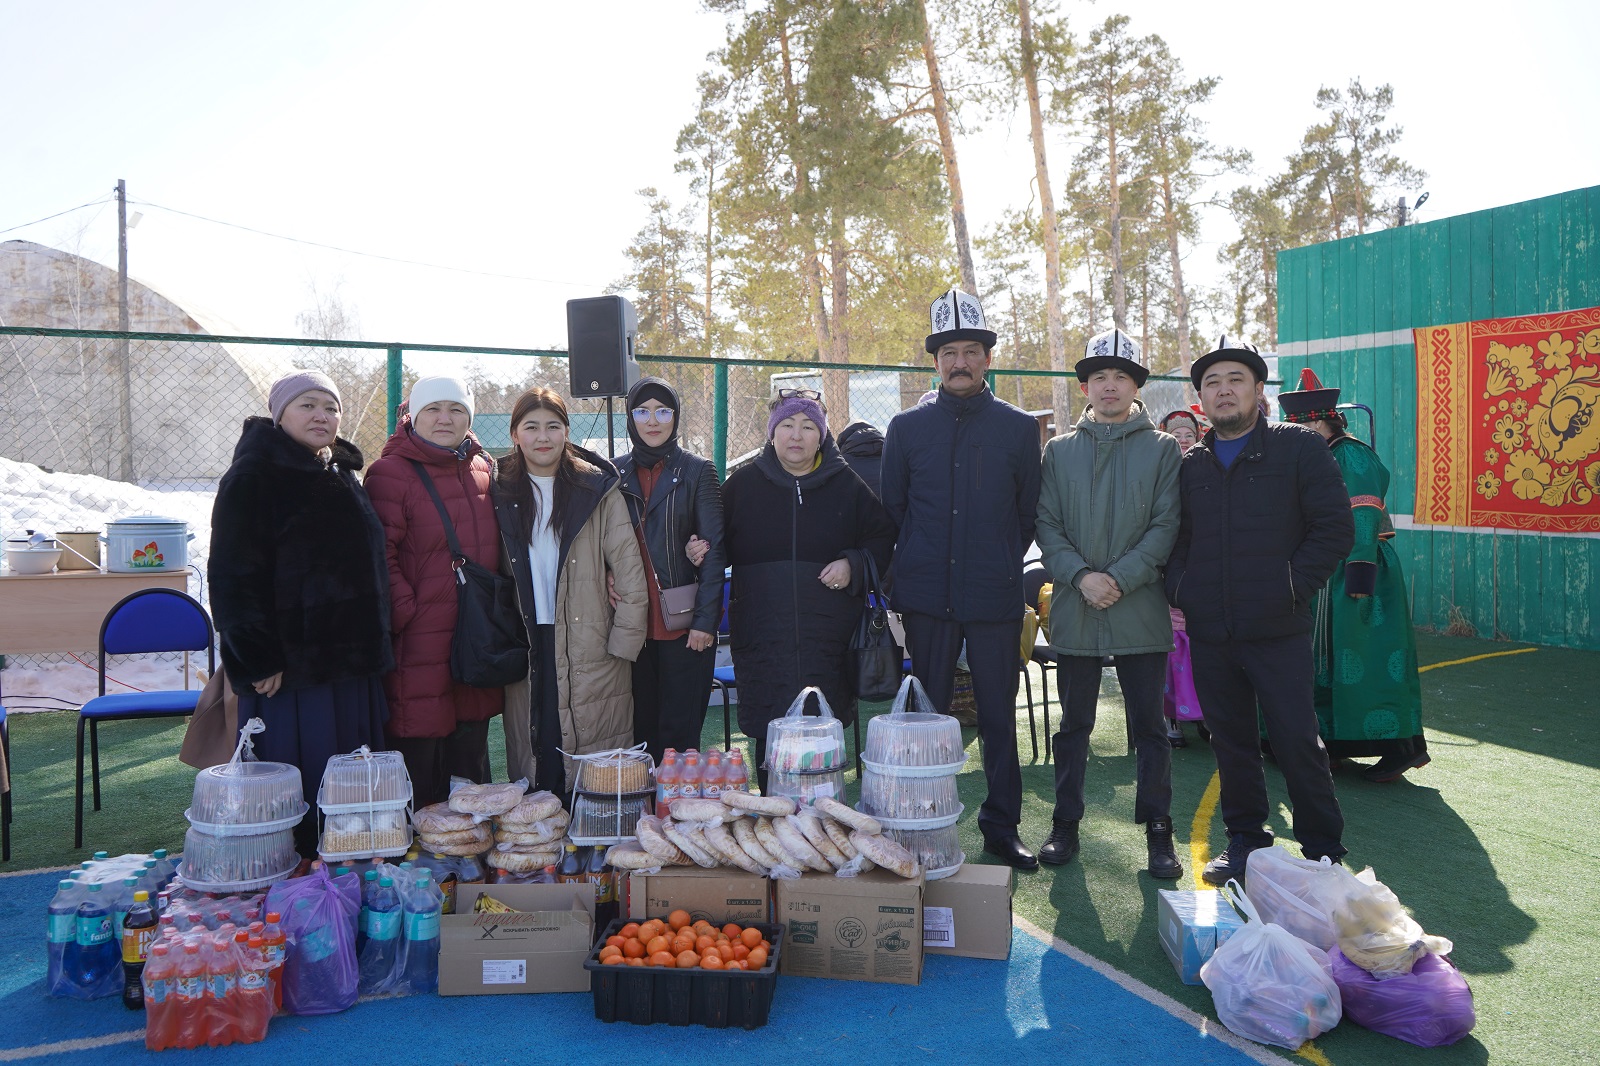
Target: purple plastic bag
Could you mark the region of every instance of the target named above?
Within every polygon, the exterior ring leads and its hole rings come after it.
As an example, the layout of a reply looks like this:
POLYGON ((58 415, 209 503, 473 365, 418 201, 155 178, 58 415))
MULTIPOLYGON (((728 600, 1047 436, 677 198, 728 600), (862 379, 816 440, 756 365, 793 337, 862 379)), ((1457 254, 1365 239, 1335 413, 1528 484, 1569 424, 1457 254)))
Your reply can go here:
POLYGON ((1380 980, 1351 962, 1336 948, 1330 952, 1333 976, 1341 991, 1345 1017, 1368 1029, 1427 1048, 1452 1044, 1467 1034, 1475 1025, 1475 1014, 1470 989, 1464 977, 1446 958, 1428 953, 1419 958, 1410 973, 1380 980))
POLYGON ((267 895, 266 910, 279 912, 288 947, 282 980, 284 1010, 290 1014, 313 1015, 336 1013, 351 1007, 358 998, 358 977, 353 930, 360 903, 359 882, 353 872, 334 879, 323 865, 305 877, 275 884, 267 895))

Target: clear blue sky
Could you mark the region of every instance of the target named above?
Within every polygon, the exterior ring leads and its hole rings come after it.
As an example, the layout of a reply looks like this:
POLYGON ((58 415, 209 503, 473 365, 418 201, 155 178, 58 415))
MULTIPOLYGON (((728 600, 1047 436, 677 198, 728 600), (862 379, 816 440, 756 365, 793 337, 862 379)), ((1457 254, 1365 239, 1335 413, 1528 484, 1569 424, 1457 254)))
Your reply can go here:
MULTIPOLYGON (((565 299, 594 294, 625 271, 622 251, 643 219, 635 189, 651 184, 681 196, 671 145, 695 106, 695 78, 723 36, 723 19, 686 0, 617 0, 584 4, 289 0, 267 4, 0 0, 0 92, 0 229, 106 196, 120 176, 134 199, 331 245, 538 280, 506 280, 392 264, 293 245, 147 208, 130 241, 133 274, 252 333, 290 335, 313 286, 340 286, 368 338, 520 346, 563 343, 565 299)), ((1600 87, 1591 56, 1600 32, 1600 4, 1581 2, 1295 5, 1257 0, 1214 4, 1137 0, 1064 5, 1079 30, 1121 10, 1139 33, 1161 32, 1192 74, 1224 77, 1208 116, 1215 141, 1253 150, 1262 173, 1277 165, 1315 116, 1311 100, 1319 84, 1395 84, 1405 157, 1430 172, 1428 219, 1600 182, 1600 87)), ((960 142, 976 228, 1028 198, 1032 171, 1024 117, 992 120, 960 142)), ((115 212, 106 205, 11 234, 115 263, 115 212)), ((1203 281, 1226 231, 1213 220, 1189 260, 1203 281)), ((1071 144, 1052 144, 1054 170, 1063 178, 1071 144)))

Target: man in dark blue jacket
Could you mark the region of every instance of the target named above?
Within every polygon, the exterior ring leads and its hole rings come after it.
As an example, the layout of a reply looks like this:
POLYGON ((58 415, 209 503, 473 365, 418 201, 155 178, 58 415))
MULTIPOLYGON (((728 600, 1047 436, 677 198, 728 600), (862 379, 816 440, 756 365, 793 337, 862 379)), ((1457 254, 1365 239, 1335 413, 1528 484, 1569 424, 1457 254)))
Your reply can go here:
POLYGON ((1217 762, 1221 788, 1220 807, 1230 839, 1227 851, 1204 868, 1201 876, 1212 885, 1244 877, 1248 852, 1273 844, 1257 714, 1258 707, 1292 803, 1295 835, 1307 859, 1342 857, 1343 822, 1314 711, 1311 603, 1354 543, 1354 526, 1340 469, 1320 436, 1297 424, 1268 422, 1260 410, 1268 368, 1254 347, 1223 337, 1215 350, 1193 363, 1191 378, 1213 428, 1184 457, 1180 468, 1181 522, 1165 576, 1168 600, 1185 614, 1196 687, 1217 762))
POLYGON ((997 334, 987 329, 979 301, 954 287, 933 303, 926 351, 934 356, 941 381, 936 399, 895 415, 887 430, 881 477, 881 499, 898 529, 894 561, 893 607, 902 613, 912 668, 937 710, 947 713, 953 693, 956 662, 965 643, 982 741, 988 795, 977 817, 987 851, 1024 870, 1037 868, 1037 858, 1018 838, 1022 791, 1016 741, 1015 706, 1020 664, 1021 621, 1024 613, 1023 556, 1033 538, 1040 483, 1040 445, 1035 419, 992 395, 985 380, 997 334))

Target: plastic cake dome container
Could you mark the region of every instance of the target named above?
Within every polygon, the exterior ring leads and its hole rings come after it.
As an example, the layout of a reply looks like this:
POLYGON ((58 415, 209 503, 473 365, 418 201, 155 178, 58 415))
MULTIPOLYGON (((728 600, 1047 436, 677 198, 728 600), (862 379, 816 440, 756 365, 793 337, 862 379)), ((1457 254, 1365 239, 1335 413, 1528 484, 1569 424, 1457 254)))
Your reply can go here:
POLYGON ((869 720, 863 754, 864 763, 873 767, 895 767, 918 770, 929 776, 959 772, 967 759, 959 721, 948 715, 924 712, 907 712, 879 715, 869 720))
POLYGON ((366 811, 380 807, 390 808, 407 806, 412 797, 412 785, 401 753, 390 751, 371 751, 363 748, 351 754, 333 756, 328 760, 317 799, 318 804, 325 813, 366 811))
POLYGON ((246 891, 265 886, 282 879, 292 872, 299 860, 294 844, 292 827, 261 834, 240 836, 214 836, 192 827, 186 833, 180 877, 188 887, 205 892, 231 892, 246 891))
POLYGON ((959 842, 957 825, 952 824, 943 828, 927 829, 902 829, 885 826, 884 835, 898 842, 908 850, 923 868, 926 880, 937 880, 956 873, 966 860, 959 842))
POLYGON ((858 809, 875 817, 894 819, 937 819, 959 814, 963 809, 954 775, 934 777, 900 775, 894 768, 882 771, 867 767, 862 776, 858 809))
POLYGON ((190 809, 184 814, 193 823, 218 836, 246 828, 262 833, 277 828, 292 827, 307 810, 300 771, 292 765, 274 762, 248 762, 236 761, 206 768, 196 774, 190 809))

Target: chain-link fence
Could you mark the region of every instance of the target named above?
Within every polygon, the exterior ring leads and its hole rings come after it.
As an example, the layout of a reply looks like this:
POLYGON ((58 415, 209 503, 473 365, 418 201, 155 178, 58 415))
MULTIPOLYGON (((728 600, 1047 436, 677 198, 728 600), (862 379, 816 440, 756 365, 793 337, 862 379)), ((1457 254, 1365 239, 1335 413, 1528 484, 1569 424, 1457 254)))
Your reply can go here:
MULTIPOLYGON (((355 442, 369 462, 379 455, 392 427, 397 404, 418 376, 449 373, 465 377, 475 393, 475 433, 497 457, 510 451, 510 414, 518 394, 535 385, 570 394, 565 352, 364 342, 0 327, 0 533, 98 531, 113 519, 154 514, 182 519, 190 526, 190 591, 204 600, 211 504, 217 481, 228 467, 245 417, 266 413, 269 385, 291 368, 318 368, 338 383, 345 407, 340 433, 355 442)), ((680 438, 683 446, 729 470, 758 453, 765 439, 768 405, 781 388, 812 388, 824 394, 834 435, 858 419, 884 430, 893 415, 913 405, 937 383, 932 365, 839 367, 814 363, 642 356, 641 370, 669 381, 680 392, 680 438)), ((613 401, 609 435, 605 401, 573 400, 571 438, 603 455, 630 451, 622 400, 613 401)), ((990 381, 998 396, 1036 415, 1043 440, 1054 432, 1050 373, 997 370, 990 381)), ((1186 404, 1179 382, 1152 379, 1146 389, 1154 413, 1186 404)))

